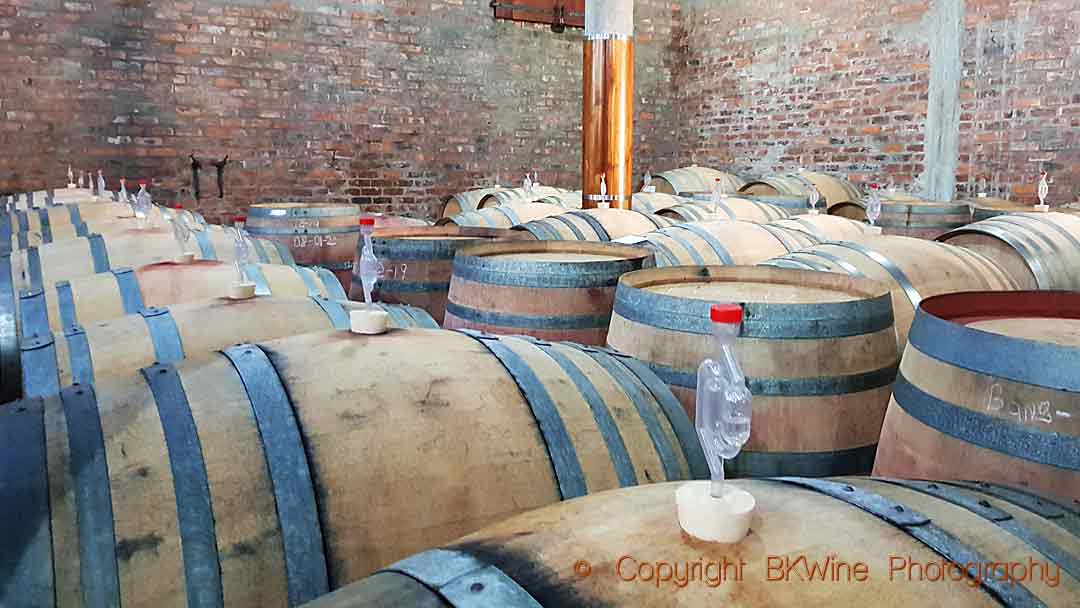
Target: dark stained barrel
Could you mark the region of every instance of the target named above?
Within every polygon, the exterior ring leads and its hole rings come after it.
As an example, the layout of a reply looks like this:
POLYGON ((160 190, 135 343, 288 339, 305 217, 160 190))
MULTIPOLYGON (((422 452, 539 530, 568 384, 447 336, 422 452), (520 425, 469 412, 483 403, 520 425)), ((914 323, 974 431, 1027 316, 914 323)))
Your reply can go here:
POLYGON ((625 275, 619 281, 607 343, 617 350, 646 362, 672 389, 692 417, 694 411, 698 365, 713 352, 709 307, 714 303, 741 303, 745 320, 734 348, 753 395, 753 422, 749 440, 738 457, 728 462, 727 470, 737 476, 861 474, 869 472, 899 358, 893 328, 892 306, 887 286, 871 280, 815 272, 756 267, 687 267, 646 270, 625 275))
POLYGON ((352 265, 360 234, 359 220, 361 216, 360 207, 352 204, 326 203, 261 203, 251 205, 248 211, 246 229, 253 236, 271 241, 288 248, 297 264, 305 266, 317 266, 328 269, 336 275, 347 291, 352 279, 352 265))
POLYGON ((1080 519, 1070 506, 1000 485, 944 481, 918 482, 883 478, 736 480, 729 482, 752 495, 756 503, 750 535, 737 544, 707 543, 682 531, 674 494, 684 484, 672 483, 617 490, 551 506, 501 522, 454 542, 389 565, 380 572, 312 603, 310 608, 395 608, 399 606, 469 608, 596 606, 612 607, 677 606, 685 608, 779 606, 877 606, 892 608, 919 606, 1073 606, 1080 593, 1075 562, 1080 538, 1080 519), (970 575, 958 564, 971 564, 970 575))
POLYGON ((615 244, 574 241, 527 241, 522 242, 481 245, 460 250, 454 260, 444 324, 447 328, 466 328, 501 334, 523 334, 546 340, 567 340, 593 345, 604 345, 608 329, 616 285, 621 275, 641 268, 649 253, 644 249, 615 244))
POLYGON ((913 323, 884 425, 875 473, 911 477, 976 478, 1021 485, 1080 501, 1080 372, 1080 294, 1069 292, 971 292, 924 299, 913 323))
POLYGON ((0 517, 4 555, 21 558, 0 589, 0 605, 123 606, 130 608, 205 605, 251 608, 300 605, 398 560, 522 512, 594 492, 708 474, 691 425, 663 384, 637 362, 596 349, 436 330, 391 330, 382 336, 361 336, 342 331, 311 333, 275 341, 229 347, 207 360, 160 364, 65 389, 58 395, 14 403, 0 409, 0 517))
MULTIPOLYGON (((377 283, 374 298, 378 301, 411 305, 427 311, 439 324, 443 321, 454 256, 458 249, 484 242, 507 240, 532 240, 531 235, 519 231, 451 226, 377 230, 373 239, 375 254, 385 265, 385 275, 377 283)), ((364 297, 360 275, 354 275, 349 293, 350 299, 362 301, 364 297)), ((362 252, 358 248, 356 258, 362 252)))

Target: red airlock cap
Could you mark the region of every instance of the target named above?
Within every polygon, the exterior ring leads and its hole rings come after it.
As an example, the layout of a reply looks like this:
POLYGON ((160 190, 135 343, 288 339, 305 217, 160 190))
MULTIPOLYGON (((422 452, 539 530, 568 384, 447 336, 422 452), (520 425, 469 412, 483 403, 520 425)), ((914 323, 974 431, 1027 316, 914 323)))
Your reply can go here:
POLYGON ((183 205, 178 203, 173 205, 173 209, 181 210, 184 208, 183 205))
POLYGON ((737 304, 712 304, 710 311, 710 315, 711 321, 715 323, 734 324, 741 323, 743 315, 742 307, 737 304))
POLYGON ((247 222, 246 221, 246 216, 240 215, 238 216, 234 216, 232 219, 233 223, 247 222))
POLYGON ((364 226, 375 226, 375 217, 361 217, 359 220, 359 225, 364 226))

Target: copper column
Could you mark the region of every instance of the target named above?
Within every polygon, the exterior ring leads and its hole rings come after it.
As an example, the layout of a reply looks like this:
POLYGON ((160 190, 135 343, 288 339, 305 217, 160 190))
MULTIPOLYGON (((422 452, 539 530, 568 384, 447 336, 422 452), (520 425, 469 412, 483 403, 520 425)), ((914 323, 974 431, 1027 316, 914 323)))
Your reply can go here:
POLYGON ((634 46, 632 36, 633 2, 624 0, 588 0, 586 4, 586 38, 584 43, 583 153, 582 170, 583 208, 595 208, 604 201, 614 208, 631 208, 632 182, 633 106, 634 84, 634 46), (601 196, 601 181, 606 182, 606 196, 601 196))

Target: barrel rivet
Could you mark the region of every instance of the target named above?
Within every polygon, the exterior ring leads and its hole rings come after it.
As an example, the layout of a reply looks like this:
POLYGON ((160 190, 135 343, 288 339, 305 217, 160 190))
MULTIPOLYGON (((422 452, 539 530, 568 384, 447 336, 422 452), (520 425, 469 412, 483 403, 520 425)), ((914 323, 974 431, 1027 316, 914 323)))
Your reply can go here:
POLYGON ((938 485, 934 483, 927 484, 929 489, 935 489, 933 490, 939 489, 939 486, 938 485))
POLYGON ((978 501, 979 505, 985 508, 991 508, 991 504, 986 500, 982 499, 978 501))
POLYGON ((901 505, 896 505, 893 507, 896 512, 901 513, 905 510, 903 506, 901 505))
POLYGON ((848 492, 854 492, 854 488, 852 486, 848 485, 846 485, 845 487, 844 485, 844 490, 848 492))
POLYGON ((479 593, 484 590, 484 585, 478 582, 472 584, 469 588, 470 592, 475 593, 479 593))
POLYGON ((168 372, 167 368, 162 367, 162 368, 159 369, 159 375, 167 374, 168 372))

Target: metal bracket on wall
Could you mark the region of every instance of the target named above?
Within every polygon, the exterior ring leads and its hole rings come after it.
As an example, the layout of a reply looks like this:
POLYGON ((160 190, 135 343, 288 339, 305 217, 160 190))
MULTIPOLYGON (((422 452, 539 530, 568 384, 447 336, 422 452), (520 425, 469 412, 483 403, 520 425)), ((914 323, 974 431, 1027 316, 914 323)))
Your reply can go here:
POLYGON ((490 3, 495 19, 547 24, 552 26, 552 30, 557 33, 565 32, 565 27, 584 28, 585 6, 585 0, 517 0, 513 2, 501 2, 494 0, 490 3))

